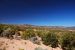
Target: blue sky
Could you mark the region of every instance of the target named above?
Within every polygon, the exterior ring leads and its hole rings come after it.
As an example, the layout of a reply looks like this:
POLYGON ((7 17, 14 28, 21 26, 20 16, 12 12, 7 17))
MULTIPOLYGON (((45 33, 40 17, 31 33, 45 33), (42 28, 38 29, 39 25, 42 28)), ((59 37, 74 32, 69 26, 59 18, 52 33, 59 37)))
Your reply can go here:
POLYGON ((25 24, 40 25, 55 26, 75 26, 75 1, 73 0, 0 0, 0 23, 15 24, 25 24))

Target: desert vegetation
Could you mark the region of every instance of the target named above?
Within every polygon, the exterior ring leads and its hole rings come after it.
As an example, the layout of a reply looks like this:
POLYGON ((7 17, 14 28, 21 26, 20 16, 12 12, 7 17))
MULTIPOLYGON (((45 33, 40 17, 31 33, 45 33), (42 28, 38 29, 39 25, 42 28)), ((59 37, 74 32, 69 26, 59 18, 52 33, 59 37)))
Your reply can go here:
MULTIPOLYGON (((15 35, 15 34, 19 33, 20 35, 19 36, 21 36, 21 39, 24 39, 24 40, 31 40, 32 42, 38 42, 38 43, 35 43, 37 44, 41 42, 44 44, 53 48, 59 47, 62 48, 62 50, 75 50, 75 31, 70 31, 66 29, 56 29, 55 27, 53 30, 52 28, 46 28, 46 27, 44 28, 44 27, 35 27, 35 26, 33 27, 31 25, 25 25, 25 26, 23 25, 21 26, 20 25, 8 25, 8 24, 0 24, 0 37, 6 37, 10 39, 12 38, 13 39, 13 35, 15 35), (41 40, 38 40, 39 37, 41 38, 41 40), (21 33, 19 31, 21 31, 21 33), (34 39, 32 40, 32 39, 34 39), (39 41, 41 41, 39 42, 39 41)), ((39 48, 39 47, 34 50, 46 50, 46 49, 39 48)), ((23 49, 19 49, 19 50, 23 50, 23 49)), ((17 35, 18 36, 18 35, 17 35)))

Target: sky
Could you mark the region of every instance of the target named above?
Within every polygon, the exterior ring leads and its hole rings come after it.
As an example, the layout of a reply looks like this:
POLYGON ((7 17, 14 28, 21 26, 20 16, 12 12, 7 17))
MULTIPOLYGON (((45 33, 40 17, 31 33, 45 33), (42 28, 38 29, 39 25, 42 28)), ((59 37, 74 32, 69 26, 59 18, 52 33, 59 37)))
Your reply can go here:
POLYGON ((75 1, 73 0, 0 0, 0 23, 9 24, 30 24, 34 25, 49 26, 75 26, 75 1))

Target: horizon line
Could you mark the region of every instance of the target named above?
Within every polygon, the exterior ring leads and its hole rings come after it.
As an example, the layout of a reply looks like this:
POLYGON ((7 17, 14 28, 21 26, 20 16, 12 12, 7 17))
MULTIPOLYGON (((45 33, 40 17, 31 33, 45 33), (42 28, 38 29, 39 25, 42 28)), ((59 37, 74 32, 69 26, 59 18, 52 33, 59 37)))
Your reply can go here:
POLYGON ((25 24, 20 23, 22 24, 18 23, 0 23, 0 24, 4 24, 13 25, 27 25, 38 26, 51 26, 62 27, 75 27, 75 25, 70 26, 64 25, 43 25, 35 24, 31 24, 23 23, 25 24))

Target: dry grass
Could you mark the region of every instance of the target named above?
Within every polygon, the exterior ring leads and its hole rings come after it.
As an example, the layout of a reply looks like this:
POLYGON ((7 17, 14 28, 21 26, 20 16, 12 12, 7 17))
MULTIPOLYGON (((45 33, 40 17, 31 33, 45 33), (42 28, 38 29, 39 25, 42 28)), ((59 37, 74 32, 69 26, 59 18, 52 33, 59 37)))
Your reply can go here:
POLYGON ((19 50, 23 50, 25 49, 19 48, 19 50))

